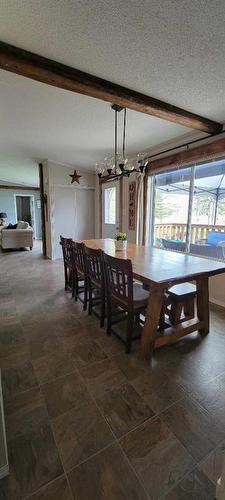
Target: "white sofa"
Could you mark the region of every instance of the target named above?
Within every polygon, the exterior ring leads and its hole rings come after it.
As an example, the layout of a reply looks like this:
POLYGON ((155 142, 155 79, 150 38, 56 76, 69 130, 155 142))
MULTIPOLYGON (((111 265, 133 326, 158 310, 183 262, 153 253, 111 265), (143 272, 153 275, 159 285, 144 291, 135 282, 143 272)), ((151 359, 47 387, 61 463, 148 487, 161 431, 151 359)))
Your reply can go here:
POLYGON ((0 232, 0 244, 3 249, 11 249, 29 247, 32 251, 33 245, 33 230, 28 223, 23 221, 18 221, 16 229, 7 229, 3 227, 0 232))

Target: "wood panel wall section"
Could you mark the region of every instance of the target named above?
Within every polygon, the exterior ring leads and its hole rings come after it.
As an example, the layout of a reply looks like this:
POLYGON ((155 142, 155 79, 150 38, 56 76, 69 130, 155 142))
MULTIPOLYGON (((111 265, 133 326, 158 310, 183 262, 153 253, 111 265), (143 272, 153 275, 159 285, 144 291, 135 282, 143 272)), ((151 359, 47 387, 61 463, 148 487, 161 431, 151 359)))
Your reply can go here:
POLYGON ((119 217, 119 231, 122 232, 123 230, 123 196, 123 188, 124 186, 123 179, 121 176, 119 183, 120 181, 119 191, 119 212, 120 210, 119 217))
POLYGON ((143 229, 143 245, 147 244, 146 243, 146 239, 147 197, 147 190, 148 176, 159 173, 164 171, 173 169, 180 168, 198 163, 212 159, 218 159, 225 156, 225 137, 196 147, 188 149, 154 160, 150 160, 146 168, 146 173, 144 181, 144 206, 143 229))

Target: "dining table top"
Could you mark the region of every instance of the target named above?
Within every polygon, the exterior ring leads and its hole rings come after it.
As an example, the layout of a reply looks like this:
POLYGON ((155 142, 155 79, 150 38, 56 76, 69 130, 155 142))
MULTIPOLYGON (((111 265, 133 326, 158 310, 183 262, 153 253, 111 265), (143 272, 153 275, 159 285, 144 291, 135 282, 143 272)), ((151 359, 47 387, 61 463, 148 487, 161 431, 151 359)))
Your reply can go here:
POLYGON ((218 274, 225 273, 225 263, 218 261, 191 255, 179 253, 157 248, 127 243, 127 249, 124 251, 118 251, 115 247, 115 240, 111 239, 90 239, 88 240, 82 240, 85 245, 90 248, 103 250, 107 254, 117 258, 128 259, 132 260, 133 273, 134 277, 146 284, 152 283, 164 285, 176 282, 196 280, 198 277, 203 276, 209 277, 218 274))

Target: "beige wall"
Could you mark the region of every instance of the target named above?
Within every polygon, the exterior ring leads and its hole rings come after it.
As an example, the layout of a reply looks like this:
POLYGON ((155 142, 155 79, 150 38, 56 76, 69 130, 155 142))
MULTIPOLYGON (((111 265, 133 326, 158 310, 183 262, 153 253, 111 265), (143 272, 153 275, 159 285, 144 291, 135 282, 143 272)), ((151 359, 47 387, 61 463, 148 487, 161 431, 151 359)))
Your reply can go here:
POLYGON ((80 184, 71 184, 71 179, 69 175, 73 172, 73 168, 61 165, 49 161, 44 163, 44 186, 48 199, 48 221, 46 222, 47 244, 47 256, 52 259, 61 258, 61 249, 59 243, 59 238, 60 234, 66 237, 71 237, 75 240, 93 238, 95 233, 95 217, 94 210, 95 202, 94 198, 95 188, 95 175, 80 171, 78 173, 83 176, 80 179, 80 184))
POLYGON ((209 279, 209 293, 210 301, 223 307, 225 307, 225 274, 220 274, 222 275, 215 276, 209 279))

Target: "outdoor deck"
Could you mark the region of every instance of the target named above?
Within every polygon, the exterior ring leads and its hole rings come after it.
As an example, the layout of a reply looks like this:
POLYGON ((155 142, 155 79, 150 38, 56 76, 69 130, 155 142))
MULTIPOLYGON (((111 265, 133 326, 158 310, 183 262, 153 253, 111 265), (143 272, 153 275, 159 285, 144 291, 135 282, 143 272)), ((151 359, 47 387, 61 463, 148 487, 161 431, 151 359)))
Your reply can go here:
MULTIPOLYGON (((187 224, 168 223, 170 224, 161 223, 163 224, 155 224, 154 228, 154 232, 155 240, 157 239, 166 238, 174 240, 178 239, 183 241, 187 240, 186 239, 187 224)), ((225 225, 212 225, 196 224, 191 225, 191 243, 198 243, 204 240, 206 240, 209 232, 214 231, 218 232, 225 233, 225 225)))

